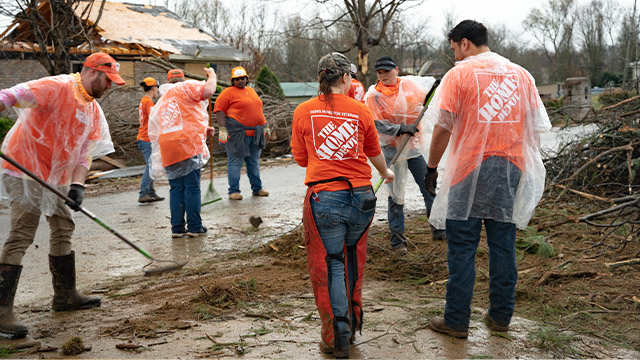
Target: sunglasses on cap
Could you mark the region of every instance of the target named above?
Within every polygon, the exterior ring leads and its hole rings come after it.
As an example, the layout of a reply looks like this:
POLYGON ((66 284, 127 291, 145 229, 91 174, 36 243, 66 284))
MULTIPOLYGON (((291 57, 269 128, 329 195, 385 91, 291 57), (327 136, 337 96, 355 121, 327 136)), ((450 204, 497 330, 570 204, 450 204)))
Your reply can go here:
POLYGON ((116 71, 119 72, 120 68, 120 64, 116 62, 113 63, 105 63, 97 64, 97 65, 93 67, 96 68, 100 66, 106 66, 110 67, 116 71))

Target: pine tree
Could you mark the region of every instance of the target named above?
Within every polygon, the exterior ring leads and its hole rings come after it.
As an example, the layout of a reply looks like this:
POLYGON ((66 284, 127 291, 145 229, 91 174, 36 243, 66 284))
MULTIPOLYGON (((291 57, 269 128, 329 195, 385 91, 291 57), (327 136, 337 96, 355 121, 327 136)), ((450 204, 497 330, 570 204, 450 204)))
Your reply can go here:
POLYGON ((285 98, 283 91, 281 87, 278 79, 274 72, 269 69, 265 64, 260 70, 256 78, 256 87, 260 89, 266 95, 268 95, 284 100, 285 98))

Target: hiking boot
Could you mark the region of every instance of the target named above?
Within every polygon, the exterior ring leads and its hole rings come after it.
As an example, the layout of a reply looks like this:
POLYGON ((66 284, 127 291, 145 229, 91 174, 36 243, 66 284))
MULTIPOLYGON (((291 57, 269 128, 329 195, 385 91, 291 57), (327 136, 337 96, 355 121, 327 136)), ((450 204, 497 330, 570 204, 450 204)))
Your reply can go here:
POLYGON ((154 199, 151 201, 163 201, 165 198, 158 195, 158 194, 155 193, 150 196, 154 199))
POLYGON ((509 330, 509 324, 505 325, 501 325, 495 322, 491 317, 488 312, 484 315, 483 319, 485 323, 490 329, 490 330, 500 332, 508 332, 509 330))
POLYGON ((256 193, 253 193, 253 196, 269 196, 269 192, 263 189, 262 189, 256 193))
POLYGON ((453 329, 445 323, 444 317, 437 316, 431 319, 429 323, 429 327, 433 330, 437 332, 441 333, 457 338, 461 338, 466 339, 468 336, 468 331, 457 331, 453 329))
POLYGON ((147 203, 151 202, 156 201, 154 197, 151 195, 147 195, 140 197, 138 200, 139 203, 147 203))
POLYGON ((406 246, 405 244, 401 244, 395 247, 392 247, 393 252, 394 252, 399 255, 403 256, 407 254, 408 251, 406 246))
POLYGON ((172 238, 182 238, 187 236, 186 232, 181 232, 177 233, 172 233, 172 238))
POLYGON ((198 237, 206 235, 207 231, 207 228, 203 226, 199 231, 188 231, 186 232, 186 236, 191 237, 191 238, 198 237))
POLYGON ((233 194, 229 194, 229 200, 242 200, 243 196, 239 193, 231 193, 233 194))
POLYGON ((344 348, 339 350, 329 346, 323 341, 320 341, 319 346, 320 351, 323 353, 328 354, 332 354, 334 357, 339 358, 348 358, 350 350, 348 345, 344 348))
POLYGON ((14 316, 13 311, 13 304, 20 276, 22 270, 22 266, 16 265, 0 264, 0 333, 11 339, 25 337, 28 332, 28 328, 17 320, 14 316))
POLYGON ((70 254, 61 256, 53 256, 49 255, 49 263, 52 276, 52 280, 54 291, 54 296, 52 302, 52 307, 54 311, 63 311, 92 308, 101 306, 101 298, 94 296, 86 296, 77 292, 76 287, 75 257, 73 251, 70 254))

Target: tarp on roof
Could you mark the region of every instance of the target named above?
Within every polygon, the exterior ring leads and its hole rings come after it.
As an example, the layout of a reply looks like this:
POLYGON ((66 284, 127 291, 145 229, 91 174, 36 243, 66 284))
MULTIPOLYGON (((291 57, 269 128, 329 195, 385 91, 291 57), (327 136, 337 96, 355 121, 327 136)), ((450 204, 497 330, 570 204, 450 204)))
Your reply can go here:
MULTIPOLYGON (((174 54, 192 58, 197 54, 199 60, 213 59, 235 61, 247 61, 251 59, 242 52, 230 46, 218 41, 212 36, 186 22, 165 7, 157 6, 109 2, 105 2, 104 9, 97 28, 100 35, 107 41, 121 43, 135 43, 161 50, 174 54)), ((88 20, 95 20, 99 14, 100 6, 92 6, 88 20)), ((90 1, 82 1, 76 10, 78 17, 89 4, 90 6, 90 1)))

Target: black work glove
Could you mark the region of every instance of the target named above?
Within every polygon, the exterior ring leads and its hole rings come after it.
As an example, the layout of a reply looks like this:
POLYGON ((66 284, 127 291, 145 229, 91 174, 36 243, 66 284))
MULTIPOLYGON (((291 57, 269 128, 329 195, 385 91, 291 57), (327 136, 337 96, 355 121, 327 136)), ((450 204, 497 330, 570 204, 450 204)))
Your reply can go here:
POLYGON ((424 184, 426 189, 431 195, 436 196, 437 179, 438 175, 437 168, 433 168, 427 167, 427 172, 424 178, 424 184))
POLYGON ((69 207, 75 211, 79 211, 83 200, 83 196, 84 186, 77 184, 72 184, 71 183, 70 188, 68 195, 69 198, 75 202, 71 203, 67 201, 66 203, 69 207))
POLYGON ((416 132, 418 132, 418 130, 416 126, 416 124, 400 124, 400 130, 398 131, 398 135, 404 134, 408 134, 411 136, 415 135, 416 132))

